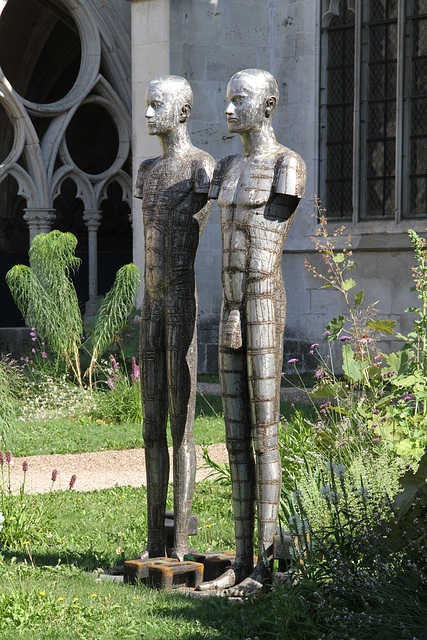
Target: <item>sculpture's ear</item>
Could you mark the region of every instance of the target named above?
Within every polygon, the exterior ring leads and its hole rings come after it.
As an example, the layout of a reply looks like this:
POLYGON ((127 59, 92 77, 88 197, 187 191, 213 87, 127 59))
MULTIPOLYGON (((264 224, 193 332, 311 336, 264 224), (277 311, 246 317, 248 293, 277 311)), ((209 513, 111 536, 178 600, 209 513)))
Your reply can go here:
POLYGON ((265 106, 265 115, 268 119, 274 113, 276 106, 277 102, 277 98, 275 96, 271 96, 266 99, 265 106))
POLYGON ((186 121, 189 117, 191 113, 191 105, 190 105, 186 103, 186 104, 181 107, 179 122, 182 123, 186 122, 186 121))

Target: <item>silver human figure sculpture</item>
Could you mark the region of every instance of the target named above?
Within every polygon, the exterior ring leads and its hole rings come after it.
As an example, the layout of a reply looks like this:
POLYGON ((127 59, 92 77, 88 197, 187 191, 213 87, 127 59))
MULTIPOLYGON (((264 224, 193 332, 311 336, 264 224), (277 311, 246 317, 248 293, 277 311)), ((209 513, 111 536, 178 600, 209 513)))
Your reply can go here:
POLYGON ((168 409, 173 443, 174 527, 174 545, 172 556, 181 560, 188 549, 188 529, 195 483, 196 461, 193 429, 195 406, 197 354, 196 326, 197 310, 194 264, 200 236, 209 216, 211 204, 206 202, 215 162, 210 155, 192 145, 186 124, 192 108, 192 90, 186 79, 176 76, 163 76, 150 82, 146 94, 146 123, 149 134, 158 136, 162 155, 142 162, 138 172, 135 195, 142 200, 145 244, 145 269, 141 329, 141 381, 143 416, 143 433, 147 471, 148 543, 140 558, 165 556, 164 522, 169 474, 169 462, 166 429, 168 409))
POLYGON ((220 207, 223 248, 222 274, 223 292, 219 342, 219 369, 232 483, 236 544, 236 560, 234 565, 217 579, 198 586, 201 590, 227 588, 230 595, 240 596, 260 590, 270 573, 273 538, 276 529, 281 486, 281 466, 278 444, 280 381, 282 364, 286 301, 281 269, 283 246, 300 200, 305 194, 306 171, 304 162, 298 154, 279 144, 275 138, 272 121, 278 98, 278 84, 270 73, 253 68, 236 73, 228 83, 226 116, 229 131, 240 135, 244 154, 226 157, 216 166, 209 197, 217 198, 220 207), (254 568, 254 503, 257 507, 258 527, 258 563, 254 568))

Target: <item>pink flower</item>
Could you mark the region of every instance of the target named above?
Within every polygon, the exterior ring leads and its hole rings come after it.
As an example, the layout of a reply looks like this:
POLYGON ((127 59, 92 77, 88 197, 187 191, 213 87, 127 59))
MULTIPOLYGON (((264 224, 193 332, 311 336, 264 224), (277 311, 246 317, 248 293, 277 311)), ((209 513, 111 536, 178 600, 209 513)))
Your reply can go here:
POLYGON ((133 382, 139 378, 140 374, 140 370, 138 365, 136 365, 136 361, 134 357, 132 357, 132 371, 131 378, 133 382))
POLYGON ((29 465, 27 461, 25 460, 22 465, 23 472, 26 473, 28 470, 29 469, 29 465))

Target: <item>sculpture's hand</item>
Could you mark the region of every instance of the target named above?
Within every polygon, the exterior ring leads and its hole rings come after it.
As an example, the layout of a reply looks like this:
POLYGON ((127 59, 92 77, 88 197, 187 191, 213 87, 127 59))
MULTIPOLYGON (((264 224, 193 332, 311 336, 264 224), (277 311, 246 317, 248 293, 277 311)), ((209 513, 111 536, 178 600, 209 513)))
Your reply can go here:
POLYGON ((239 310, 232 310, 230 313, 224 329, 224 346, 233 349, 239 349, 242 345, 242 336, 241 319, 239 310))

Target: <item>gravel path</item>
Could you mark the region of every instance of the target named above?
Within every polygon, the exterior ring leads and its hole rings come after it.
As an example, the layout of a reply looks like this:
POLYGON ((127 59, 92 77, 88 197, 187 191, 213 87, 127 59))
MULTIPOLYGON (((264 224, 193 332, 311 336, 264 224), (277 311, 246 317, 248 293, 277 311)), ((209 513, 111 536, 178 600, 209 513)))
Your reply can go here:
MULTIPOLYGON (((53 469, 57 469, 58 476, 53 488, 63 490, 68 488, 71 475, 76 474, 77 478, 74 489, 78 491, 88 491, 105 488, 130 485, 136 487, 146 484, 145 458, 143 449, 117 450, 76 454, 30 456, 23 458, 13 458, 11 464, 11 491, 17 491, 21 485, 23 480, 22 464, 26 460, 28 464, 28 470, 26 475, 25 490, 28 493, 48 492, 52 484, 51 478, 53 469)), ((224 462, 228 460, 225 444, 220 443, 208 446, 209 456, 216 462, 224 462)), ((197 462, 196 483, 207 477, 210 470, 202 468, 204 463, 201 446, 196 446, 197 462)), ((172 448, 168 448, 171 463, 170 482, 172 482, 172 448)), ((7 466, 5 462, 5 478, 7 486, 7 466)))
MULTIPOLYGON (((11 464, 11 491, 18 491, 23 481, 22 465, 24 461, 28 462, 25 487, 27 493, 48 492, 52 484, 52 470, 57 469, 58 473, 54 488, 63 490, 67 489, 72 475, 76 473, 75 491, 88 491, 105 488, 128 485, 137 487, 146 484, 146 477, 144 449, 140 449, 103 451, 75 454, 66 454, 31 456, 23 458, 13 458, 11 464)), ((281 388, 281 398, 289 402, 302 402, 307 401, 307 395, 305 391, 294 388, 281 388)), ((210 457, 216 462, 222 463, 228 461, 228 454, 224 443, 210 445, 208 449, 210 457)), ((197 462, 196 483, 207 477, 210 470, 202 468, 204 463, 201 446, 196 446, 197 462)), ((198 382, 198 392, 207 395, 219 395, 219 384, 198 382)), ((170 463, 170 481, 172 481, 172 448, 169 448, 170 463)), ((7 485, 7 464, 4 468, 7 485)))

